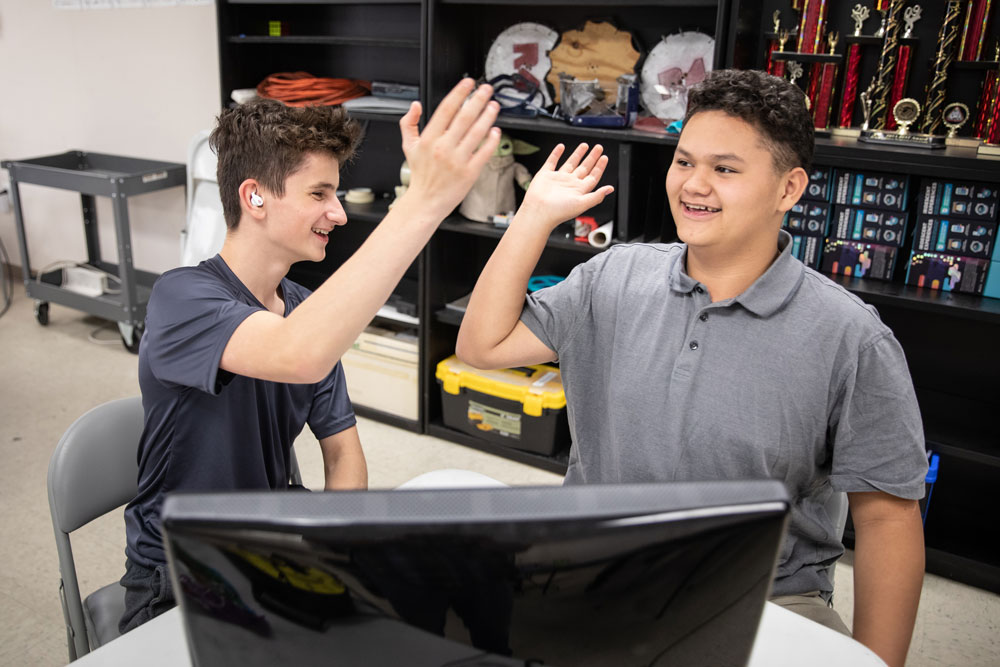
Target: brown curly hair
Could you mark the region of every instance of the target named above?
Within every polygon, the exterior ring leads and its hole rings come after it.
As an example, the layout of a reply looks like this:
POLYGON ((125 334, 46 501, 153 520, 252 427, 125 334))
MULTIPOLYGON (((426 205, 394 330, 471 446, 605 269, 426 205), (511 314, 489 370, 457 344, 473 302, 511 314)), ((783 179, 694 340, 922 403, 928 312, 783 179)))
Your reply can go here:
POLYGON ((762 136, 765 146, 771 153, 776 170, 781 173, 799 166, 809 171, 814 154, 814 132, 813 121, 806 106, 803 91, 785 80, 757 70, 729 70, 715 70, 690 91, 684 123, 697 113, 708 111, 720 111, 741 119, 753 126, 762 136))
POLYGON ((308 153, 325 153, 337 159, 341 167, 353 157, 362 137, 362 127, 340 107, 324 106, 290 107, 276 100, 260 99, 221 111, 209 139, 210 145, 218 157, 217 176, 226 224, 230 230, 237 229, 241 215, 238 187, 248 178, 257 179, 264 188, 280 197, 284 195, 286 179, 302 166, 308 153))

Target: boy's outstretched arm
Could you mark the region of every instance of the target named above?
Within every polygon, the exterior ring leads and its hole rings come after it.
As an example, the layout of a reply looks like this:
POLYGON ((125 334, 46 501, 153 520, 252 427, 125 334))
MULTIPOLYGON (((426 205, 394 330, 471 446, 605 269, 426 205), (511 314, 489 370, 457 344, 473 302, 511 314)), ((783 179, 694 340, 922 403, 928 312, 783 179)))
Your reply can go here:
POLYGON ((882 492, 849 493, 851 512, 855 528, 854 588, 855 592, 853 637, 869 647, 891 667, 904 666, 915 622, 924 573, 924 552, 923 529, 917 501, 898 498, 882 492))
POLYGON ((221 368, 240 375, 287 383, 316 383, 326 376, 385 302, 405 272, 441 222, 465 197, 499 142, 500 130, 492 127, 500 107, 491 100, 492 88, 486 84, 475 90, 472 79, 464 79, 442 101, 422 133, 417 129, 422 107, 415 102, 400 121, 403 151, 412 172, 409 188, 355 254, 285 318, 266 311, 256 312, 243 321, 232 335, 222 355, 221 368))
POLYGON ((586 144, 582 144, 557 168, 565 147, 561 143, 552 152, 532 181, 521 206, 477 281, 458 335, 456 351, 460 359, 478 368, 498 368, 550 361, 556 359, 556 353, 539 340, 520 320, 529 279, 554 228, 563 222, 572 219, 601 202, 614 189, 609 185, 595 190, 609 161, 598 144, 588 153, 586 144))

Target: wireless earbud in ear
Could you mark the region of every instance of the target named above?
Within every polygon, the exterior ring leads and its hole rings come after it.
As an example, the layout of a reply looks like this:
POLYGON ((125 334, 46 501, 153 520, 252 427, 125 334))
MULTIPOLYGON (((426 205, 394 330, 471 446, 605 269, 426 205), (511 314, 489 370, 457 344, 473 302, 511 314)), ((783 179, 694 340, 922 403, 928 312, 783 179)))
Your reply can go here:
POLYGON ((250 196, 250 201, 252 205, 258 207, 262 207, 264 202, 261 196, 256 192, 252 192, 250 196))

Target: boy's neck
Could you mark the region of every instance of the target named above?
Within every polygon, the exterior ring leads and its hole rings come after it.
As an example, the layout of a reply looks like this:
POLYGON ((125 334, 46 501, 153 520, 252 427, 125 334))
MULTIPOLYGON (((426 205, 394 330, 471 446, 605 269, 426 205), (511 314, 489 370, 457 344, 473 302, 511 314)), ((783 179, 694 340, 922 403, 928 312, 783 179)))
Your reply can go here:
POLYGON ((265 245, 246 242, 238 233, 230 232, 226 237, 223 247, 220 251, 220 255, 235 275, 268 310, 284 316, 284 301, 278 293, 278 286, 290 268, 290 264, 274 257, 273 253, 268 253, 265 245))
POLYGON ((754 245, 748 244, 735 253, 729 252, 715 252, 711 249, 687 247, 685 272, 693 279, 701 283, 707 288, 713 302, 735 298, 747 290, 759 277, 763 275, 780 254, 777 244, 777 234, 769 240, 763 238, 754 245))

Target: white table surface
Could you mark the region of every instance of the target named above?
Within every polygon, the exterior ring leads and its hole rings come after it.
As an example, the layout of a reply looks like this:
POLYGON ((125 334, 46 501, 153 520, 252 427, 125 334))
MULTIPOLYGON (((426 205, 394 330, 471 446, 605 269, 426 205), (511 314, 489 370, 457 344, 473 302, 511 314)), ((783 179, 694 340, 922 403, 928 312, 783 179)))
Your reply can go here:
MULTIPOLYGON (((850 638, 802 617, 768 601, 765 606, 755 644, 748 663, 749 667, 800 667, 807 664, 811 667, 841 667, 842 665, 884 667, 885 663, 866 647, 850 638)), ((140 664, 146 667, 190 667, 191 663, 179 608, 175 608, 74 662, 73 667, 118 666, 129 667, 140 664)))

